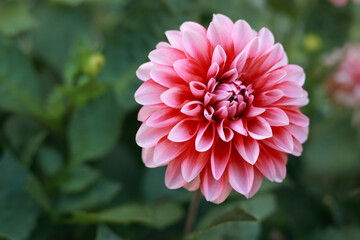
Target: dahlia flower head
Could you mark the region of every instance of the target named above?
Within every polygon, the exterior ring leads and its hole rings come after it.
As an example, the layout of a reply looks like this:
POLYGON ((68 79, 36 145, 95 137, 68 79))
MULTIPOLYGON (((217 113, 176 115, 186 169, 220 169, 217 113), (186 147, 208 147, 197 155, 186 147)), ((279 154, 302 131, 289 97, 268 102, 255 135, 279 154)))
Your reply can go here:
POLYGON ((342 51, 338 51, 334 53, 343 58, 340 64, 334 73, 330 78, 329 84, 330 86, 330 93, 337 104, 348 107, 352 107, 360 109, 360 71, 359 67, 360 59, 360 45, 353 45, 349 44, 342 51))
POLYGON ((186 22, 182 24, 179 31, 169 31, 165 33, 169 42, 160 42, 149 55, 150 61, 140 66, 136 73, 138 78, 144 81, 135 94, 136 101, 143 106, 138 113, 138 120, 143 122, 136 135, 136 143, 142 147, 142 159, 146 166, 152 168, 166 165, 165 183, 168 188, 173 189, 183 187, 191 191, 200 189, 207 201, 222 203, 233 189, 249 198, 257 192, 264 176, 271 181, 281 182, 285 178, 288 153, 299 157, 302 151, 302 144, 307 139, 309 119, 298 109, 308 103, 307 93, 302 87, 305 77, 302 67, 288 64, 288 60, 281 44, 274 44, 274 37, 268 29, 264 28, 257 33, 243 19, 234 22, 224 15, 216 14, 207 29, 194 22, 186 22))
MULTIPOLYGON (((351 1, 349 0, 329 0, 330 2, 337 6, 343 6, 347 4, 347 3, 351 1)), ((354 3, 360 3, 360 0, 353 0, 354 3)))

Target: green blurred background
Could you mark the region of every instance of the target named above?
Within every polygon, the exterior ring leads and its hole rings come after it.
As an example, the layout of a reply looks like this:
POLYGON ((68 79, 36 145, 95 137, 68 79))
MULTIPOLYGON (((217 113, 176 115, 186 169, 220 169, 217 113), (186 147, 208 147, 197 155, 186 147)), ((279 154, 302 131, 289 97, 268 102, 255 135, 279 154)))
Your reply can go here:
POLYGON ((135 72, 138 66, 146 61, 148 53, 157 42, 165 40, 164 30, 177 29, 183 21, 196 21, 207 27, 214 13, 223 13, 233 20, 244 19, 257 31, 265 25, 273 32, 277 41, 283 44, 291 62, 303 66, 307 75, 305 89, 309 92, 310 104, 302 110, 311 120, 309 140, 304 144, 304 154, 299 158, 289 157, 287 179, 281 184, 264 181, 259 193, 249 200, 233 192, 225 203, 216 206, 202 199, 194 233, 186 239, 227 240, 271 240, 302 239, 319 240, 360 239, 360 127, 350 123, 353 110, 333 106, 326 92, 326 79, 335 69, 323 64, 326 55, 350 42, 360 42, 360 5, 350 4, 338 8, 325 0, 107 0, 0 0, 0 239, 23 240, 79 240, 107 240, 132 239, 163 240, 182 239, 186 214, 192 194, 182 189, 169 191, 164 184, 164 168, 146 169, 141 160, 141 152, 134 139, 139 123, 136 118, 139 107, 132 96, 141 82, 136 79, 135 72))

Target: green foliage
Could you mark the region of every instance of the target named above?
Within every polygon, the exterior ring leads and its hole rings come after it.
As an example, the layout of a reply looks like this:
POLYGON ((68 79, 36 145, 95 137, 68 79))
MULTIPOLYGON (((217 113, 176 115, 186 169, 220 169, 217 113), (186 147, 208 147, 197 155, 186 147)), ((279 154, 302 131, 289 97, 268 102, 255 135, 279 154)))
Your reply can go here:
POLYGON ((325 79, 335 69, 324 65, 323 60, 333 49, 340 48, 348 42, 360 42, 360 4, 349 4, 343 7, 335 7, 327 0, 151 0, 0 0, 0 239, 13 240, 83 239, 92 240, 147 239, 151 240, 210 239, 282 240, 358 239, 360 218, 359 191, 360 128, 350 124, 353 111, 333 106, 325 92, 325 79), (166 41, 165 31, 179 28, 184 21, 196 21, 207 27, 214 13, 224 13, 233 20, 244 19, 256 30, 267 27, 274 33, 276 41, 282 43, 291 62, 303 66, 307 76, 305 88, 309 92, 310 104, 304 110, 311 120, 309 140, 305 143, 303 155, 298 158, 289 157, 286 182, 279 184, 264 180, 258 194, 249 200, 233 192, 223 205, 214 205, 201 200, 194 232, 183 237, 183 229, 192 193, 184 189, 170 190, 164 184, 165 168, 146 169, 142 163, 140 149, 135 142, 135 135, 139 126, 136 117, 139 107, 133 96, 140 82, 134 74, 139 65, 147 61, 149 53, 159 41, 166 41))

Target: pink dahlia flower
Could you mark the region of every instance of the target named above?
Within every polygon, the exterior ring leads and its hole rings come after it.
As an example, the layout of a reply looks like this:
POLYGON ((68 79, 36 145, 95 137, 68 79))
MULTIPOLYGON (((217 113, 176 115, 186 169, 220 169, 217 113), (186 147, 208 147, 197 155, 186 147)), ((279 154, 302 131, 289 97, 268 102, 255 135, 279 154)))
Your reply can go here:
MULTIPOLYGON (((343 6, 347 4, 347 3, 351 1, 349 0, 328 0, 331 2, 335 5, 338 6, 343 6)), ((360 3, 360 0, 353 0, 354 3, 360 3)))
POLYGON ((143 122, 136 136, 137 144, 142 147, 142 158, 147 167, 167 166, 165 178, 165 183, 169 189, 184 187, 191 191, 200 188, 206 199, 215 203, 222 203, 233 189, 249 198, 256 193, 260 186, 264 176, 272 181, 280 182, 285 178, 287 157, 288 153, 298 156, 302 153, 302 146, 308 135, 309 119, 300 112, 299 107, 306 105, 308 101, 307 92, 302 88, 305 78, 302 68, 295 65, 288 65, 286 55, 281 44, 274 44, 274 37, 268 29, 264 28, 257 33, 243 19, 233 23, 227 16, 216 14, 207 29, 194 22, 186 22, 182 24, 179 31, 169 31, 165 33, 169 42, 160 42, 149 55, 150 62, 141 65, 137 71, 138 78, 144 81, 135 94, 136 101, 143 106, 138 115, 138 120, 143 122))
POLYGON ((344 57, 339 66, 335 72, 330 78, 328 83, 330 88, 330 93, 337 104, 348 107, 352 107, 356 109, 353 121, 356 123, 360 122, 360 71, 359 67, 360 59, 360 45, 348 45, 344 51, 335 52, 335 56, 336 55, 344 57))

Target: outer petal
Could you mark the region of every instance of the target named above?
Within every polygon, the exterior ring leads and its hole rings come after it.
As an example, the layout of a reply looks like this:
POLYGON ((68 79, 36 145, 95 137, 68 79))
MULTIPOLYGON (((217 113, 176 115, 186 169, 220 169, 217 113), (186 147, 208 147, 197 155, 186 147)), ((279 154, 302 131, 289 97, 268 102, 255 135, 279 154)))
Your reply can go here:
POLYGON ((243 20, 239 20, 235 22, 232 34, 232 37, 234 45, 234 49, 236 54, 239 54, 250 41, 255 37, 254 32, 247 22, 243 20))
POLYGON ((228 177, 230 185, 238 192, 244 195, 250 194, 249 193, 252 187, 254 180, 254 171, 253 166, 245 161, 236 153, 237 154, 232 154, 232 156, 229 163, 228 173, 228 177))
POLYGON ((232 142, 225 142, 220 139, 216 142, 216 143, 212 149, 211 154, 211 168, 213 176, 216 180, 219 180, 223 174, 228 164, 230 158, 232 142))
POLYGON ((184 47, 187 53, 197 61, 203 66, 208 66, 210 62, 209 47, 208 42, 206 38, 200 34, 194 31, 185 31, 183 34, 183 41, 184 47))
POLYGON ((214 179, 214 178, 211 172, 210 166, 208 165, 204 170, 201 177, 202 181, 201 186, 201 190, 205 197, 207 201, 214 201, 218 198, 219 198, 223 191, 225 186, 225 176, 218 180, 214 179))
POLYGON ((186 182, 183 178, 181 172, 181 159, 177 158, 170 162, 167 167, 165 177, 165 182, 166 186, 170 189, 176 189, 182 187, 186 184, 186 182))
POLYGON ((225 51, 230 52, 233 46, 231 35, 233 24, 231 20, 223 15, 218 14, 214 14, 213 19, 208 28, 207 34, 207 38, 208 38, 213 47, 215 47, 219 45, 223 47, 225 51))
POLYGON ((194 149, 194 148, 189 148, 189 149, 184 156, 181 166, 181 169, 183 177, 187 182, 189 182, 196 178, 200 173, 203 169, 205 165, 209 162, 210 152, 211 151, 205 152, 199 152, 194 149))
POLYGON ((257 140, 261 140, 263 139, 270 138, 272 135, 272 131, 270 126, 268 122, 261 117, 257 117, 247 122, 249 123, 247 125, 248 130, 248 134, 253 138, 257 140))
POLYGON ((191 82, 193 81, 202 82, 204 81, 204 77, 206 74, 202 67, 201 67, 194 61, 187 59, 183 59, 175 62, 174 63, 173 67, 177 74, 186 82, 191 82))
POLYGON ((251 189, 247 195, 246 196, 245 194, 246 198, 251 198, 259 189, 262 183, 263 177, 263 176, 255 167, 254 172, 254 181, 251 189))
POLYGON ((231 185, 229 184, 227 180, 225 180, 225 185, 223 191, 218 198, 212 201, 214 203, 219 204, 223 202, 229 195, 232 189, 231 185))
POLYGON ((155 146, 161 138, 162 138, 168 134, 171 128, 167 127, 163 128, 156 128, 147 126, 144 122, 140 127, 136 135, 136 141, 139 146, 145 148, 149 148, 155 146))
POLYGON ((189 145, 190 144, 184 143, 176 143, 171 141, 166 138, 162 138, 155 147, 153 160, 157 165, 165 164, 169 162, 177 157, 182 154, 189 145))
POLYGON ((151 70, 154 66, 155 65, 151 62, 147 62, 147 63, 142 64, 138 69, 136 72, 137 77, 141 80, 144 81, 145 81, 151 78, 150 75, 151 70))
POLYGON ((184 119, 176 124, 171 130, 168 136, 168 139, 174 142, 185 142, 189 140, 194 137, 198 130, 199 126, 198 122, 197 120, 189 119, 184 119))
POLYGON ((148 80, 141 85, 135 93, 135 99, 139 104, 144 105, 150 105, 157 104, 161 103, 160 95, 165 91, 168 89, 156 83, 152 80, 148 80))
POLYGON ((162 48, 151 51, 148 57, 149 57, 150 60, 155 63, 168 66, 172 66, 174 62, 180 59, 185 59, 186 57, 184 53, 182 51, 175 48, 167 47, 163 48, 162 48))
POLYGON ((233 143, 235 147, 238 152, 242 157, 245 160, 253 166, 256 162, 259 156, 259 152, 260 152, 258 141, 250 137, 244 137, 240 135, 237 135, 234 139, 233 143))

